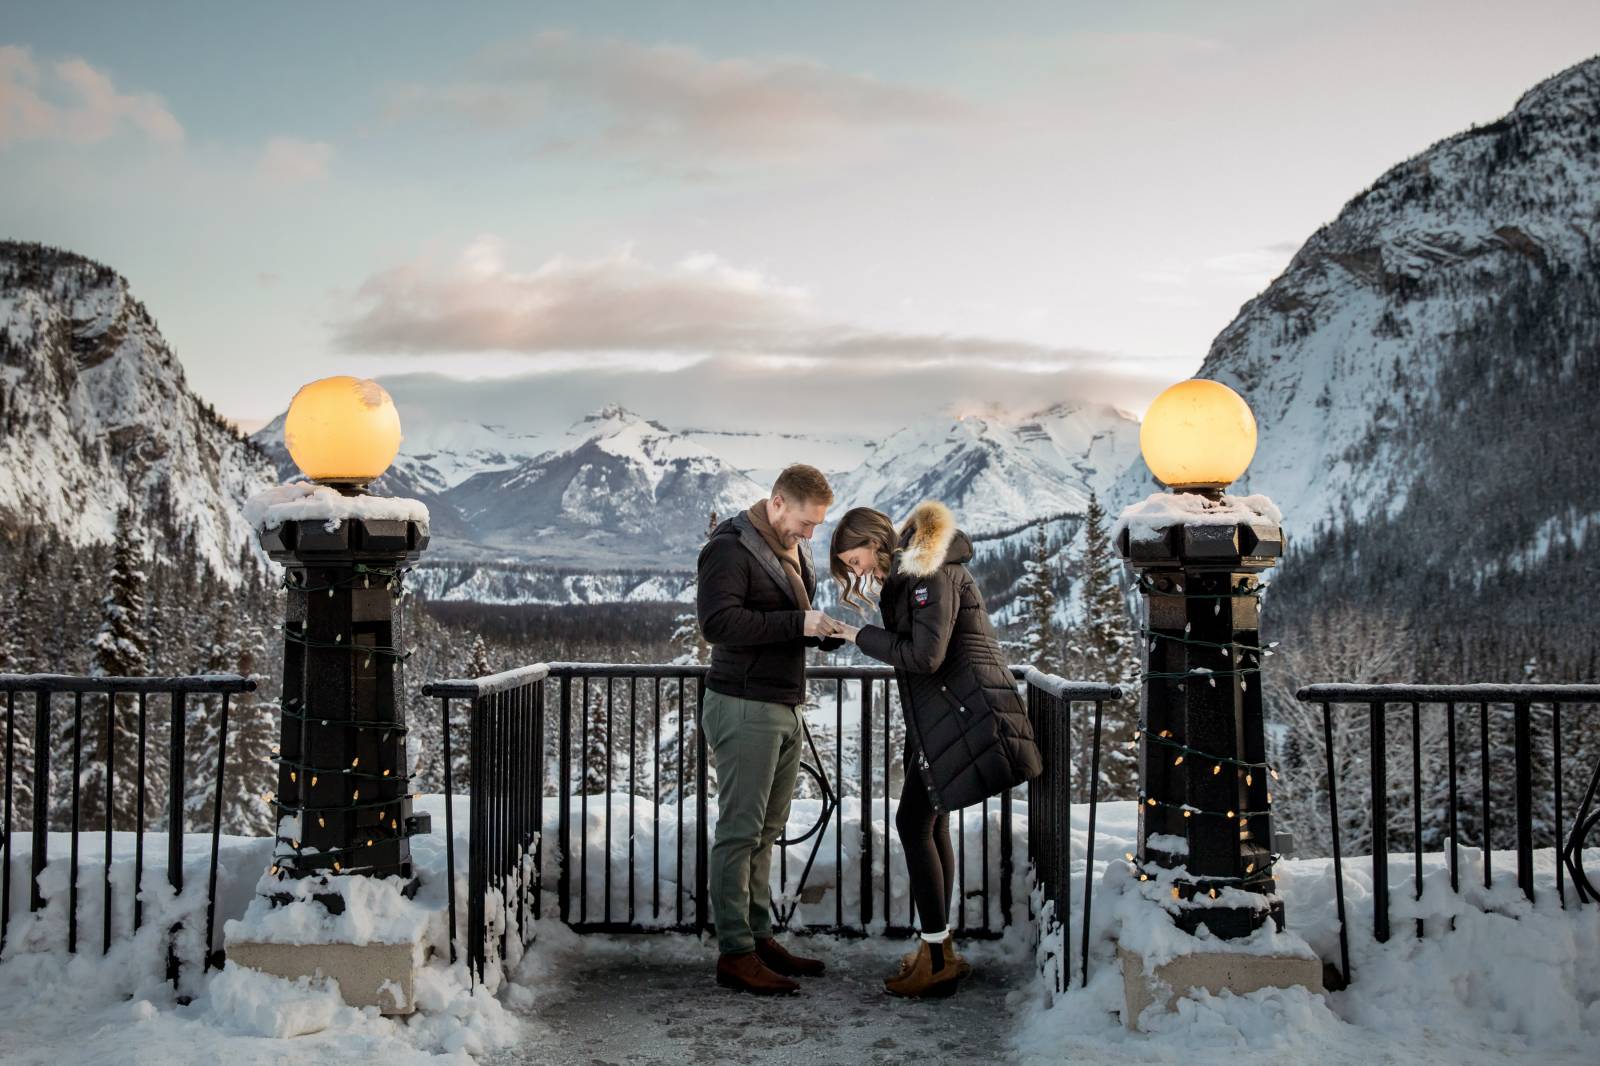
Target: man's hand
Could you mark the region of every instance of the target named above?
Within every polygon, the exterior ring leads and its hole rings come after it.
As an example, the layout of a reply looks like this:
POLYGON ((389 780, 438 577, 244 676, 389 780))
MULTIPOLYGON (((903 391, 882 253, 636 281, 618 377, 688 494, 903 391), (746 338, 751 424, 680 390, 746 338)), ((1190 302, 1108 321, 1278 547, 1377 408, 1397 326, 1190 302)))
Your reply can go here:
POLYGON ((835 635, 835 630, 838 624, 822 611, 813 610, 805 612, 803 633, 807 637, 816 637, 827 638, 835 635))

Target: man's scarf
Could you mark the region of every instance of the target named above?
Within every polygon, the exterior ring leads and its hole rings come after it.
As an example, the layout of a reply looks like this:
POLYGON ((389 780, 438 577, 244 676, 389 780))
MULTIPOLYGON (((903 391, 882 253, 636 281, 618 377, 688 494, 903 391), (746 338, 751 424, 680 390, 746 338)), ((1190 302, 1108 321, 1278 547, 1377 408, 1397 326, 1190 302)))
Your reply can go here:
POLYGON ((797 603, 802 611, 809 611, 811 607, 800 566, 798 545, 785 547, 769 520, 767 510, 768 500, 763 499, 751 506, 747 512, 747 516, 753 526, 777 556, 788 578, 797 603))

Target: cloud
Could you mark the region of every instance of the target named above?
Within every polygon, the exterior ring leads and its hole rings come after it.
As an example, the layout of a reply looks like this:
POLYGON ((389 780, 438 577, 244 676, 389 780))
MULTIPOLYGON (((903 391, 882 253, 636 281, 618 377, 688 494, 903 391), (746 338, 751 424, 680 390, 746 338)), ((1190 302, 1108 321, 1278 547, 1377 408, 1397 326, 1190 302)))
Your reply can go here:
POLYGON ((339 346, 353 352, 427 353, 493 351, 532 354, 583 351, 727 351, 759 349, 807 318, 807 299, 802 291, 775 285, 756 272, 735 269, 712 255, 696 255, 666 268, 649 265, 628 252, 592 261, 553 259, 532 272, 520 273, 505 268, 498 240, 483 237, 468 247, 456 262, 441 270, 417 263, 399 266, 370 277, 357 292, 359 311, 336 328, 339 346))
POLYGON ((714 355, 740 356, 753 367, 819 368, 844 363, 905 369, 972 362, 1028 373, 1105 363, 1105 353, 1045 345, 1011 338, 882 330, 829 320, 816 311, 805 289, 783 285, 757 271, 738 268, 706 252, 663 267, 649 263, 628 251, 596 260, 554 259, 527 273, 507 268, 499 240, 487 236, 470 244, 454 261, 439 267, 416 261, 374 274, 357 289, 348 314, 334 323, 335 343, 345 351, 360 354, 459 356, 475 353, 509 353, 546 359, 574 355, 631 353, 642 358, 608 361, 615 365, 637 365, 673 355, 695 360, 714 355))
POLYGON ((823 147, 859 142, 864 136, 895 129, 966 123, 977 109, 951 94, 840 71, 805 59, 712 59, 691 48, 594 38, 554 31, 492 48, 478 58, 471 80, 441 85, 406 84, 390 91, 384 113, 389 119, 448 116, 494 127, 523 123, 539 116, 553 120, 546 149, 589 150, 631 158, 702 161, 707 157, 750 159, 794 158, 823 147))
POLYGON ((185 130, 156 94, 119 92, 109 77, 80 58, 64 59, 44 69, 35 62, 29 48, 12 45, 0 46, 0 148, 22 141, 55 140, 84 145, 104 141, 129 126, 157 144, 182 142, 185 130))
MULTIPOLYGON (((1174 289, 1189 288, 1197 282, 1219 282, 1234 288, 1241 282, 1263 288, 1281 273, 1300 246, 1299 242, 1283 241, 1258 248, 1212 256, 1196 264, 1169 257, 1153 268, 1139 272, 1135 277, 1143 284, 1174 289)), ((1161 302, 1169 302, 1168 296, 1161 296, 1161 302)))
POLYGON ((1199 360, 1190 359, 1177 369, 1136 360, 1089 368, 1065 366, 1043 374, 1006 370, 968 362, 927 368, 916 373, 872 363, 818 367, 774 366, 737 356, 715 356, 685 367, 648 374, 634 368, 584 367, 473 379, 435 370, 397 374, 393 362, 346 367, 347 372, 377 373, 403 413, 414 406, 430 412, 532 433, 561 428, 608 403, 616 403, 670 426, 754 431, 843 432, 883 435, 926 417, 994 406, 1017 412, 1034 412, 1061 400, 1098 401, 1138 412, 1172 381, 1190 375, 1199 360))
POLYGON ((257 165, 257 174, 273 185, 296 185, 320 180, 326 177, 334 149, 328 143, 281 136, 269 139, 257 165))
POLYGON ((1286 266, 1297 246, 1292 246, 1287 242, 1280 242, 1271 246, 1226 254, 1206 259, 1202 265, 1204 270, 1221 280, 1246 283, 1258 289, 1265 288, 1286 266))

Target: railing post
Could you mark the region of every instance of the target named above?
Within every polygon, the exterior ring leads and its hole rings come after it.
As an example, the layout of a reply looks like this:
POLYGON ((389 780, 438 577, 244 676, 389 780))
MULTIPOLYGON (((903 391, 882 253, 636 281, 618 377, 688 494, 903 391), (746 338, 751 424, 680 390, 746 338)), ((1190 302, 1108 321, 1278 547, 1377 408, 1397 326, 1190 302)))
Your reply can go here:
POLYGON ((558 894, 559 915, 562 923, 570 925, 571 844, 570 805, 571 751, 571 675, 564 672, 560 679, 560 703, 558 767, 558 845, 560 860, 558 894))
POLYGON ((445 795, 446 854, 447 868, 447 899, 450 961, 453 965, 457 960, 457 913, 453 809, 454 805, 452 760, 453 756, 451 743, 449 714, 450 700, 449 696, 441 696, 440 701, 441 731, 443 750, 442 772, 445 795))
POLYGON ((471 793, 469 838, 467 958, 469 983, 484 980, 486 947, 485 912, 485 897, 488 887, 488 843, 490 795, 491 782, 487 778, 484 718, 486 711, 482 696, 469 701, 469 776, 471 793))
POLYGON ((1514 706, 1515 800, 1517 827, 1517 856, 1518 882, 1528 901, 1534 900, 1533 859, 1532 775, 1531 709, 1527 701, 1519 701, 1514 706))
MULTIPOLYGON (((860 908, 863 931, 871 924, 873 916, 872 869, 873 850, 871 769, 872 765, 871 750, 872 682, 863 676, 860 680, 861 735, 858 764, 860 775, 860 803, 861 859, 859 874, 860 908)), ((886 825, 885 852, 887 865, 888 846, 886 825)))
MULTIPOLYGON (((181 896, 183 889, 184 802, 185 786, 185 693, 176 690, 170 698, 169 776, 168 819, 168 880, 175 896, 181 896)), ((168 978, 176 987, 180 976, 180 963, 176 949, 175 936, 181 928, 180 922, 174 924, 169 931, 169 943, 167 973, 168 978)))
POLYGON ((1014 861, 1012 840, 1013 822, 1012 813, 1013 789, 1008 788, 1000 796, 1000 839, 998 844, 999 852, 1000 882, 999 888, 1002 928, 1009 927, 1012 923, 1013 896, 1012 889, 1012 879, 1014 875, 1014 861))
POLYGON ((40 877, 48 861, 48 833, 49 799, 51 775, 50 692, 42 690, 36 693, 34 759, 34 781, 32 823, 32 845, 30 867, 30 912, 36 912, 46 905, 40 887, 40 877))
POLYGON ((533 912, 536 920, 542 916, 542 877, 544 862, 544 799, 543 795, 546 774, 545 757, 546 712, 546 682, 540 679, 533 694, 534 708, 534 760, 532 790, 532 840, 535 851, 533 898, 533 912))
MULTIPOLYGON (((209 969, 212 962, 212 950, 211 945, 215 922, 216 888, 223 803, 228 731, 229 697, 227 693, 223 693, 221 698, 212 835, 209 861, 206 927, 204 933, 203 972, 209 969)), ((107 924, 109 935, 109 918, 107 924)))
POLYGON ((709 902, 708 837, 708 799, 709 779, 707 763, 708 749, 703 720, 704 684, 705 676, 701 675, 696 682, 697 703, 696 710, 696 772, 697 794, 696 843, 696 930, 702 933, 710 927, 709 902))
POLYGON ((1092 890, 1099 780, 1100 756, 1102 736, 1103 700, 1096 699, 1094 703, 1094 716, 1087 834, 1083 916, 1082 921, 1080 977, 1081 987, 1086 987, 1089 955, 1089 939, 1092 904, 1092 890))
POLYGON ((16 692, 13 688, 6 693, 5 781, 3 838, 0 842, 0 955, 3 955, 9 923, 11 886, 11 861, 14 850, 13 828, 12 830, 15 741, 15 708, 16 692))
POLYGON ((1343 885, 1337 788, 1338 777, 1334 754, 1331 704, 1325 701, 1322 706, 1329 803, 1332 852, 1341 963, 1342 978, 1347 985, 1351 978, 1344 892, 1343 885))
POLYGON ((1371 837, 1373 889, 1375 898, 1374 935, 1378 942, 1386 942, 1390 936, 1387 818, 1386 739, 1385 704, 1374 702, 1369 705, 1371 808, 1371 837))

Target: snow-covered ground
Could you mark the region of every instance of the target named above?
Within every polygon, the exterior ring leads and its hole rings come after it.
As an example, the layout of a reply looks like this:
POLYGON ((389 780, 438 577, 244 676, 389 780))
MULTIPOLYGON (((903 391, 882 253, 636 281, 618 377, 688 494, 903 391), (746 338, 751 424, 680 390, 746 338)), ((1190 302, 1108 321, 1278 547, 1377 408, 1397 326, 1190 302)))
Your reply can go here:
MULTIPOLYGON (((1344 874, 1353 982, 1343 991, 1317 996, 1298 988, 1183 1000, 1175 1013, 1146 1018, 1146 1033, 1129 1033, 1119 1017, 1124 991, 1111 937, 1118 936, 1158 956, 1205 946, 1175 931, 1143 924, 1157 905, 1139 897, 1123 856, 1135 844, 1137 808, 1134 803, 1111 803, 1100 808, 1095 856, 1097 884, 1091 931, 1090 977, 1086 988, 1079 988, 1077 926, 1081 919, 1081 881, 1074 881, 1073 991, 1063 996, 1033 995, 1017 1011, 1015 1062, 1064 1061, 1229 1063, 1243 1054, 1320 1063, 1481 1063, 1519 1061, 1536 1054, 1541 1062, 1592 1063, 1600 1026, 1600 906, 1577 907, 1570 882, 1564 912, 1555 892, 1555 852, 1535 853, 1536 902, 1530 906, 1516 885, 1513 853, 1492 855, 1493 888, 1483 889, 1480 850, 1461 847, 1461 894, 1452 893, 1444 855, 1425 855, 1422 899, 1416 900, 1410 853, 1389 858, 1391 938, 1385 945, 1374 941, 1371 857, 1346 857, 1344 874), (1425 918, 1425 938, 1415 938, 1415 918, 1425 918)), ((1275 867, 1289 933, 1305 940, 1325 960, 1338 961, 1338 929, 1331 859, 1285 860, 1275 867)), ((1086 838, 1074 808, 1074 845, 1079 856, 1086 838)), ((1600 853, 1588 851, 1591 870, 1600 853)))
MULTIPOLYGON (((436 955, 418 978, 419 1013, 403 1021, 345 1007, 331 989, 287 982, 230 966, 205 976, 191 966, 182 1005, 165 979, 162 931, 180 917, 194 930, 203 922, 208 837, 188 841, 185 894, 175 901, 165 889, 164 836, 147 840, 145 930, 101 955, 99 840, 81 840, 80 954, 65 956, 65 914, 59 902, 32 918, 26 915, 24 838, 13 856, 13 925, 0 966, 0 1061, 26 1063, 372 1061, 399 1063, 477 1056, 499 1062, 705 1062, 707 1038, 737 1020, 791 1034, 753 1062, 792 1052, 808 1062, 894 1062, 918 1054, 914 1031, 939 1031, 932 1062, 1230 1062, 1249 1053, 1324 1062, 1503 1062, 1536 1055, 1544 1062, 1590 1062, 1600 1021, 1600 906, 1559 908, 1552 852, 1537 855, 1537 903, 1528 905, 1515 885, 1511 856, 1494 856, 1494 888, 1483 890, 1478 853, 1463 848, 1462 892, 1452 894, 1441 856, 1427 858, 1421 901, 1414 901, 1409 854, 1391 858, 1393 937, 1385 946, 1373 941, 1369 859, 1355 857, 1344 866, 1354 983, 1327 996, 1292 990, 1186 999, 1173 1014, 1145 1018, 1145 1033, 1129 1033, 1117 1014, 1123 998, 1112 938, 1157 957, 1203 945, 1162 926, 1157 903, 1140 898, 1122 856, 1132 845, 1137 810, 1131 802, 1102 805, 1092 869, 1096 894, 1088 987, 1077 987, 1077 924, 1081 919, 1087 811, 1074 807, 1073 988, 1053 995, 1052 970, 1039 977, 1030 925, 1025 920, 1002 942, 971 947, 985 976, 961 990, 960 1041, 937 1005, 907 1006, 878 993, 875 976, 901 947, 878 940, 816 938, 805 943, 831 960, 837 979, 787 1006, 760 1004, 720 991, 708 979, 714 945, 689 936, 579 937, 548 918, 536 926, 533 949, 513 962, 497 993, 468 990, 464 966, 445 963, 443 801, 427 796, 418 805, 433 815, 434 834, 413 841, 429 938, 436 955), (846 1016, 862 1020, 815 1046, 810 1028, 846 1016), (637 960, 640 984, 665 986, 632 1002, 627 958, 637 960), (1427 937, 1413 935, 1417 916, 1426 918, 1427 937), (606 1010, 627 1021, 606 1026, 606 1010)), ((1331 865, 1325 858, 1287 861, 1276 867, 1291 934, 1326 959, 1338 959, 1331 865)), ((217 926, 243 915, 270 849, 264 840, 223 838, 217 926)), ((119 933, 129 898, 132 839, 119 834, 114 846, 114 915, 119 933)), ((464 923, 466 804, 456 806, 458 919, 464 923)), ((625 897, 626 833, 613 832, 613 905, 625 897)), ((66 848, 61 838, 44 877, 47 895, 64 897, 66 848)), ((591 886, 604 861, 598 802, 588 823, 591 886)), ((817 883, 838 883, 831 838, 825 841, 817 883)), ((635 857, 651 855, 650 820, 635 817, 635 857)), ((856 848, 846 846, 842 880, 850 903, 856 848)), ((198 958, 198 932, 179 939, 185 958, 198 958)), ((613 799, 614 831, 626 825, 625 797, 613 799)), ((810 819, 803 802, 794 813, 797 829, 810 819)), ((847 808, 846 841, 859 829, 847 808)), ((1025 829, 1025 805, 1017 805, 1017 831, 1025 829)), ((898 919, 904 876, 893 899, 898 919)))

